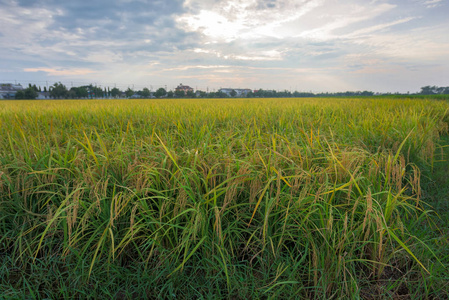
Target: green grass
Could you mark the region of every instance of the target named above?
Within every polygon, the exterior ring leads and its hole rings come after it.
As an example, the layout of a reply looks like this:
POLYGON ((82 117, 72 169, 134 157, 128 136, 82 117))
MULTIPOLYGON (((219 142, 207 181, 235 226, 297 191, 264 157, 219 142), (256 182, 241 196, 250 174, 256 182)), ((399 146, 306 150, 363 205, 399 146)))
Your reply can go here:
POLYGON ((39 298, 106 297, 124 299, 149 297, 156 298, 357 298, 374 299, 380 297, 447 298, 448 235, 447 228, 448 179, 447 175, 449 102, 416 99, 370 98, 315 99, 243 99, 75 101, 0 101, 0 289, 8 298, 39 298))

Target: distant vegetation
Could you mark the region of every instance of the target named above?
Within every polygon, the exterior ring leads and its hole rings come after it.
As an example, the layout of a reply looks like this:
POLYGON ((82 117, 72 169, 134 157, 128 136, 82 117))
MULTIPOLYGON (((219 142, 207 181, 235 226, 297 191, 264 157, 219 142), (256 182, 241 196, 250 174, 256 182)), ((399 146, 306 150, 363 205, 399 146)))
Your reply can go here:
POLYGON ((36 99, 38 96, 38 91, 39 91, 35 84, 33 87, 31 84, 26 89, 17 91, 17 92, 15 95, 15 99, 36 99))
MULTIPOLYGON (((74 99, 117 98, 211 98, 222 98, 235 97, 235 91, 229 95, 220 91, 215 92, 206 92, 201 90, 184 92, 185 91, 168 91, 164 88, 160 88, 155 91, 150 91, 147 87, 140 90, 134 90, 129 87, 124 91, 122 91, 116 87, 112 88, 106 87, 103 88, 92 85, 68 88, 59 81, 50 87, 48 91, 51 98, 58 99, 74 99)), ((246 98, 292 98, 315 97, 323 98, 324 97, 366 97, 375 95, 394 96, 440 95, 440 97, 447 98, 449 94, 449 87, 426 86, 421 88, 421 92, 414 94, 403 94, 397 93, 393 94, 389 93, 385 94, 377 93, 370 91, 352 91, 329 93, 319 93, 291 91, 286 90, 282 91, 258 89, 250 92, 245 95, 246 98)), ((42 89, 30 85, 27 89, 20 91, 16 94, 16 99, 34 99, 38 97, 37 92, 47 92, 46 88, 42 89)))
POLYGON ((90 100, 0 102, 0 290, 3 297, 13 299, 35 298, 188 299, 222 298, 239 299, 380 299, 448 299, 449 242, 447 238, 449 182, 448 146, 449 102, 422 99, 355 98, 263 99, 90 100))
POLYGON ((424 95, 428 95, 449 94, 449 87, 428 86, 427 86, 423 87, 422 86, 420 94, 424 95))

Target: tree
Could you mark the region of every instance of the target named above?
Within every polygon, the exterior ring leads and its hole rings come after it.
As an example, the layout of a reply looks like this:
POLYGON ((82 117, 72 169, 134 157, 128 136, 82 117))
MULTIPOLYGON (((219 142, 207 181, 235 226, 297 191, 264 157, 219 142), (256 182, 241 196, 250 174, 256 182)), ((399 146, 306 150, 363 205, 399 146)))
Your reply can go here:
POLYGON ((197 93, 198 93, 200 98, 206 98, 207 97, 207 93, 203 91, 197 91, 197 93))
POLYGON ((77 96, 80 98, 88 98, 89 94, 87 87, 83 87, 85 86, 77 88, 77 96))
POLYGON ((227 98, 228 96, 227 94, 221 91, 216 91, 218 92, 210 92, 207 96, 207 97, 212 98, 227 98))
POLYGON ((254 97, 254 93, 251 91, 247 93, 246 96, 248 98, 253 98, 254 97))
POLYGON ((141 93, 141 96, 144 98, 150 98, 151 94, 150 90, 149 89, 145 87, 145 89, 144 87, 141 93))
POLYGON ((129 88, 125 91, 126 97, 128 97, 128 98, 132 96, 133 94, 134 96, 134 92, 131 88, 127 87, 129 88))
POLYGON ((81 87, 72 87, 69 92, 68 97, 71 98, 87 98, 88 96, 88 92, 87 87, 83 87, 85 86, 81 87))
POLYGON ((364 96, 372 96, 375 94, 373 92, 369 91, 364 91, 359 95, 364 96))
POLYGON ((228 96, 226 93, 219 91, 217 93, 216 91, 216 96, 219 98, 227 98, 228 96))
POLYGON ((35 90, 35 86, 30 88, 25 89, 24 93, 25 95, 25 99, 36 99, 38 96, 37 87, 35 90))
POLYGON ((33 85, 32 86, 29 82, 29 87, 28 88, 32 89, 37 92, 39 92, 40 91, 35 84, 33 85))
POLYGON ((169 98, 173 98, 174 96, 174 92, 170 90, 170 91, 167 92, 167 97, 169 98))
POLYGON ((17 91, 15 95, 15 99, 36 99, 38 96, 38 94, 34 87, 30 85, 29 87, 23 90, 21 90, 17 91))
POLYGON ((114 87, 111 91, 111 96, 116 98, 116 97, 120 96, 121 92, 118 88, 114 87))
POLYGON ((174 94, 176 96, 174 97, 178 97, 180 98, 185 97, 185 92, 182 90, 175 90, 174 94))
POLYGON ((102 98, 103 96, 103 91, 101 87, 95 87, 95 90, 94 88, 96 98, 102 98))
POLYGON ((25 94, 23 90, 18 90, 20 91, 17 91, 15 95, 15 99, 19 100, 21 99, 25 99, 25 94))
POLYGON ((237 94, 237 92, 233 89, 230 93, 231 98, 232 97, 235 97, 237 94))
POLYGON ((167 92, 164 88, 159 88, 155 93, 155 97, 158 98, 160 98, 166 96, 167 92))
POLYGON ((427 95, 435 94, 435 91, 436 87, 434 86, 424 86, 426 87, 421 87, 421 91, 420 94, 427 95))
POLYGON ((60 99, 61 98, 66 98, 68 94, 68 91, 65 85, 63 85, 60 81, 59 83, 55 83, 54 85, 50 87, 50 96, 56 99, 56 98, 60 99))
POLYGON ((189 90, 188 92, 187 90, 186 96, 189 98, 195 98, 196 97, 195 93, 191 90, 189 90))
POLYGON ((87 87, 91 94, 91 97, 94 98, 102 97, 103 93, 103 89, 102 91, 101 87, 93 86, 92 84, 88 86, 87 87))
POLYGON ((74 99, 78 98, 76 92, 74 88, 73 87, 68 91, 67 98, 70 99, 74 99))
POLYGON ((264 95, 264 91, 261 89, 258 90, 254 92, 255 97, 263 97, 264 95))
POLYGON ((449 87, 428 86, 427 86, 423 87, 421 87, 421 91, 420 94, 424 95, 443 94, 448 94, 449 92, 449 87))

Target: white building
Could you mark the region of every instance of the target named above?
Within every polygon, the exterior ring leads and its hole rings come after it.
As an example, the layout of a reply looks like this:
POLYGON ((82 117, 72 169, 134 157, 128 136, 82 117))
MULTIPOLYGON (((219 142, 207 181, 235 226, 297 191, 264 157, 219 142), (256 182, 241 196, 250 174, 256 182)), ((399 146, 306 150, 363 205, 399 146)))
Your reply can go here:
POLYGON ((51 97, 50 98, 50 93, 48 92, 38 92, 38 95, 36 99, 42 100, 46 99, 50 99, 51 97))
POLYGON ((0 99, 14 99, 17 92, 18 91, 23 89, 22 85, 18 84, 6 83, 0 83, 0 99))

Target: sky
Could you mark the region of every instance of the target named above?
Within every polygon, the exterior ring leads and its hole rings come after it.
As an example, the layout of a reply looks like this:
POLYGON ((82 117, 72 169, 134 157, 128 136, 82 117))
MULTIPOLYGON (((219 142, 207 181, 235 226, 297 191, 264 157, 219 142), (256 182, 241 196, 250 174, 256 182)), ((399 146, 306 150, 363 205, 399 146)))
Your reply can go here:
POLYGON ((60 81, 69 87, 92 83, 98 86, 140 89, 146 87, 154 90, 160 87, 172 89, 181 83, 197 89, 212 91, 221 88, 237 88, 289 90, 320 92, 357 91, 368 90, 378 92, 416 92, 426 85, 449 86, 449 0, 236 0, 97 0, 93 1, 27 0, 0 0, 0 82, 34 83, 42 87, 60 81))

